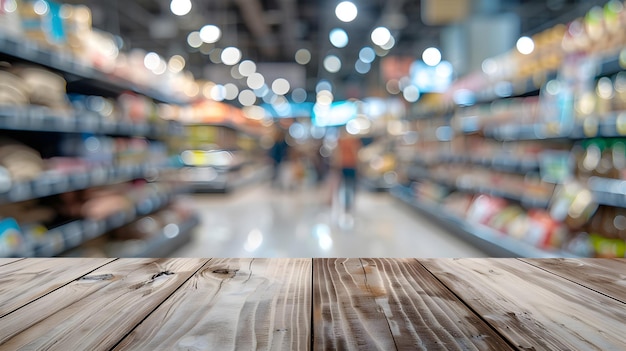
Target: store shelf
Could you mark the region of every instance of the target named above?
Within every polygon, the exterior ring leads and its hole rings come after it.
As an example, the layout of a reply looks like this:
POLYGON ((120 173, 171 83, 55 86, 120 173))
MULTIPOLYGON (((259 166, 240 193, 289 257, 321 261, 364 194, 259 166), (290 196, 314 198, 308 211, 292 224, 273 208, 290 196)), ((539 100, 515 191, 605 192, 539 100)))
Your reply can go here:
POLYGON ((73 55, 67 50, 60 50, 56 51, 41 46, 35 42, 20 38, 7 37, 0 31, 0 53, 20 60, 47 67, 64 73, 68 82, 68 91, 76 90, 82 93, 88 93, 105 96, 116 96, 125 91, 130 91, 147 96, 157 101, 175 104, 184 104, 188 101, 174 97, 152 88, 139 86, 127 80, 98 70, 86 64, 73 55))
POLYGON ((365 177, 360 177, 359 182, 362 186, 371 191, 376 192, 385 192, 392 188, 396 184, 391 184, 381 177, 381 178, 374 179, 365 177))
MULTIPOLYGON (((432 163, 466 163, 481 166, 488 167, 494 170, 498 170, 515 173, 520 173, 524 174, 530 172, 539 170, 539 162, 535 159, 521 159, 513 157, 500 156, 488 157, 480 157, 455 154, 439 154, 432 163)), ((424 160, 420 160, 419 163, 424 163, 424 160)))
POLYGON ((590 190, 592 191, 594 199, 599 205, 604 205, 609 206, 626 208, 626 180, 603 178, 594 176, 589 179, 587 184, 590 190))
POLYGON ((109 135, 134 136, 142 136, 152 138, 162 138, 173 135, 183 135, 184 130, 178 122, 157 123, 133 123, 122 121, 108 121, 94 113, 84 111, 79 113, 74 111, 62 112, 56 111, 40 106, 22 106, 18 107, 0 106, 0 129, 43 132, 76 133, 89 133, 109 135))
POLYGON ((626 111, 620 111, 601 116, 589 116, 585 125, 576 124, 568 127, 569 130, 559 133, 552 132, 548 126, 544 124, 520 125, 513 125, 499 126, 487 129, 484 132, 486 137, 498 140, 509 141, 539 140, 552 139, 565 139, 578 140, 599 137, 626 137, 626 124, 620 120, 624 118, 623 116, 626 111))
POLYGON ((501 81, 491 85, 490 87, 475 94, 475 104, 479 104, 490 103, 496 100, 507 98, 512 98, 538 95, 542 84, 557 77, 557 71, 551 71, 546 73, 539 79, 530 78, 513 81, 501 81))
POLYGON ((16 252, 14 256, 31 257, 49 257, 59 255, 66 251, 77 247, 89 240, 100 236, 112 230, 127 224, 135 220, 139 217, 147 215, 160 209, 167 205, 175 196, 186 191, 187 187, 181 187, 172 192, 155 194, 140 200, 134 204, 133 208, 127 211, 120 211, 100 221, 96 221, 87 219, 77 220, 55 227, 37 236, 43 238, 35 243, 31 243, 30 247, 20 252, 16 252))
POLYGON ((255 138, 257 138, 263 135, 263 132, 254 130, 254 127, 246 127, 235 123, 229 122, 225 122, 221 123, 185 123, 184 126, 189 127, 199 126, 208 127, 217 127, 226 128, 246 135, 255 138))
POLYGON ((197 192, 220 193, 226 193, 234 191, 246 186, 268 180, 271 176, 272 169, 269 165, 249 164, 247 166, 227 169, 214 169, 210 167, 201 167, 187 169, 193 173, 184 180, 191 188, 197 192))
POLYGON ((607 76, 615 74, 626 69, 620 62, 620 54, 619 53, 607 56, 601 60, 598 71, 596 76, 599 77, 603 76, 607 76))
POLYGON ((41 176, 34 180, 25 182, 17 182, 11 185, 10 189, 5 192, 0 192, 0 204, 16 202, 39 198, 87 188, 124 182, 136 179, 154 176, 159 169, 163 169, 165 165, 140 164, 118 167, 99 167, 84 173, 77 173, 66 175, 62 175, 51 172, 44 172, 41 176))
POLYGON ((420 170, 419 167, 415 167, 411 169, 410 168, 408 176, 411 181, 428 180, 446 187, 455 189, 460 191, 478 194, 484 194, 499 197, 517 202, 528 208, 547 208, 550 202, 550 198, 543 199, 511 193, 505 190, 480 186, 470 186, 462 184, 458 182, 451 182, 441 178, 432 175, 425 169, 420 170))
POLYGON ((108 254, 111 257, 122 257, 126 258, 139 257, 166 257, 179 248, 191 241, 192 237, 193 229, 199 225, 200 219, 196 214, 179 223, 170 223, 158 233, 147 240, 129 240, 118 243, 115 246, 108 254))
POLYGON ((391 189, 390 193, 395 197, 432 219, 445 228, 451 230, 462 238, 475 245, 482 250, 491 255, 498 257, 527 257, 536 258, 559 257, 578 257, 571 253, 560 250, 548 251, 537 248, 527 243, 505 235, 493 229, 483 225, 470 223, 462 219, 442 211, 440 206, 419 201, 414 198, 411 189, 407 187, 399 185, 391 189))

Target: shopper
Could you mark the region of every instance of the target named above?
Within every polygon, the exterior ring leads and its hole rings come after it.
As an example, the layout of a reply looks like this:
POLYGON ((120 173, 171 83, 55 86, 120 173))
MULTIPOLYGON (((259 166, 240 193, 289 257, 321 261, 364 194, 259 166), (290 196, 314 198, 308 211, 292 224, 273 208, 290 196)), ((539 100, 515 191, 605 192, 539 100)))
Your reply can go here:
POLYGON ((286 140, 286 135, 285 130, 279 127, 275 130, 274 137, 274 143, 272 147, 269 152, 271 158, 273 163, 272 184, 273 187, 280 187, 280 178, 281 166, 287 155, 289 150, 289 146, 286 140))
POLYGON ((338 198, 341 205, 341 212, 339 216, 339 225, 344 228, 352 228, 354 220, 353 215, 357 183, 358 153, 362 145, 360 139, 350 134, 342 127, 337 143, 336 154, 336 160, 341 176, 340 184, 338 188, 339 194, 338 198))

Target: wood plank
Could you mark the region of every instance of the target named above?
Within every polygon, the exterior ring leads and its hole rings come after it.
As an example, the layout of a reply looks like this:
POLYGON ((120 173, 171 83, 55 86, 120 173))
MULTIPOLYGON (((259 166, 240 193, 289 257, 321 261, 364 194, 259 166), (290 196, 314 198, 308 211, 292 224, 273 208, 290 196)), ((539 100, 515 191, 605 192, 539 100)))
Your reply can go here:
POLYGON ((3 266, 12 263, 22 260, 26 259, 24 258, 0 258, 0 266, 3 266))
POLYGON ((306 350, 310 349, 311 273, 311 259, 213 259, 197 273, 119 344, 114 350, 237 350, 241 349, 306 350))
POLYGON ((0 319, 0 349, 13 350, 21 348, 32 350, 37 349, 72 350, 109 350, 199 269, 208 259, 121 259, 112 262, 0 319))
POLYGON ((0 318, 34 300, 39 298, 112 261, 114 259, 96 258, 31 258, 0 266, 0 318))
POLYGON ((557 259, 523 259, 523 261, 551 272, 559 276, 572 281, 620 301, 626 304, 626 259, 568 259, 561 258, 557 259))
POLYGON ((510 346, 473 312, 464 305, 414 259, 315 259, 313 271, 314 335, 314 350, 340 349, 353 350, 511 350, 510 346))
POLYGON ((626 309, 622 303, 516 259, 420 259, 419 261, 453 291, 514 345, 521 349, 544 350, 624 350, 626 343, 626 309))

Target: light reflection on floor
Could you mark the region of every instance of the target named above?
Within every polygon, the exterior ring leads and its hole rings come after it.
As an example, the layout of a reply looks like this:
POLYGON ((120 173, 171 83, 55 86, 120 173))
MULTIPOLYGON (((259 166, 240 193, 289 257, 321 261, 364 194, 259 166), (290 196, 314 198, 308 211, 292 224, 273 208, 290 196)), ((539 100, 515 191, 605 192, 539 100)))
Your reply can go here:
POLYGON ((193 242, 173 253, 172 257, 485 257, 486 254, 429 222, 415 212, 385 193, 372 193, 362 190, 358 192, 353 227, 341 229, 337 224, 337 213, 331 210, 330 192, 325 188, 296 191, 278 191, 263 185, 239 190, 231 194, 190 195, 185 198, 200 213, 202 224, 196 229, 193 242))

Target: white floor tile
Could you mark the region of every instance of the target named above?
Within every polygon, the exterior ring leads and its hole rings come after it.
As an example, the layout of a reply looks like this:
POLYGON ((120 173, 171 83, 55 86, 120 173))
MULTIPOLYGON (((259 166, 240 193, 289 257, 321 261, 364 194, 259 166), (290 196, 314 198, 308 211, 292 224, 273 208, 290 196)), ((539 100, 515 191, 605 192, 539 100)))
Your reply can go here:
POLYGON ((200 214, 202 224, 194 231, 194 241, 172 254, 173 257, 485 257, 486 254, 427 220, 386 193, 372 193, 362 190, 358 191, 352 228, 341 229, 337 224, 330 205, 330 192, 325 188, 297 191, 278 191, 265 185, 241 189, 231 194, 202 194, 190 195, 185 197, 200 214))

